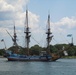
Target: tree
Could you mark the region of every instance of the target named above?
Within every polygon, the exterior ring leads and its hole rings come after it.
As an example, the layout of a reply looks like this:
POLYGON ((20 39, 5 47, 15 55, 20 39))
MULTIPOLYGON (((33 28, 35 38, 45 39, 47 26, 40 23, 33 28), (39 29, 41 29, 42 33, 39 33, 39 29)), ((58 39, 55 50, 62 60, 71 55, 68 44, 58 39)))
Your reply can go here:
POLYGON ((30 53, 31 55, 36 54, 34 55, 39 55, 41 50, 42 50, 42 46, 41 48, 39 45, 35 45, 30 48, 30 53))
POLYGON ((3 56, 5 52, 5 50, 4 49, 0 49, 0 56, 3 56))

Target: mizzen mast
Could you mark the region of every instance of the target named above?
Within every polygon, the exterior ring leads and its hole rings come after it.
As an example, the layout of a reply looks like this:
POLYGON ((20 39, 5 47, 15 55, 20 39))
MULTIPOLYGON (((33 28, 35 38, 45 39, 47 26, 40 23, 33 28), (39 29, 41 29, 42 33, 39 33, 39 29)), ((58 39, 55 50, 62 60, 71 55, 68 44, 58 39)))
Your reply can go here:
POLYGON ((15 38, 17 38, 15 26, 15 23, 14 26, 14 34, 13 39, 12 39, 14 43, 12 44, 15 46, 17 46, 17 41, 16 43, 17 39, 15 38))
POLYGON ((13 43, 13 46, 17 46, 17 41, 16 43, 17 39, 15 38, 17 38, 15 26, 15 23, 14 26, 14 35, 12 37, 11 34, 6 30, 8 34, 9 34, 12 39, 13 43))
POLYGON ((28 35, 32 32, 29 31, 28 22, 28 10, 26 10, 26 22, 25 29, 24 33, 26 34, 25 38, 26 42, 25 40, 26 44, 26 47, 28 51, 28 53, 27 53, 29 56, 29 48, 30 36, 32 35, 28 35))
POLYGON ((47 33, 46 31, 47 36, 46 41, 47 39, 47 53, 50 53, 50 48, 49 50, 50 43, 52 39, 53 36, 50 34, 52 34, 50 30, 50 15, 48 15, 48 18, 47 25, 48 23, 47 28, 47 33))

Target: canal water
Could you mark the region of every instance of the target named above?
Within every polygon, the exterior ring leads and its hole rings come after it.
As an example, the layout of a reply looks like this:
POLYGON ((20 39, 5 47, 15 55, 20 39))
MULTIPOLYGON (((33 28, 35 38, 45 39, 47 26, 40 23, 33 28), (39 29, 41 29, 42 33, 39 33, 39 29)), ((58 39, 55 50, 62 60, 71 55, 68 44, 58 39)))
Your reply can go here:
POLYGON ((7 59, 5 58, 0 58, 0 75, 76 75, 76 59, 60 59, 55 62, 24 62, 14 61, 16 62, 7 61, 7 59))

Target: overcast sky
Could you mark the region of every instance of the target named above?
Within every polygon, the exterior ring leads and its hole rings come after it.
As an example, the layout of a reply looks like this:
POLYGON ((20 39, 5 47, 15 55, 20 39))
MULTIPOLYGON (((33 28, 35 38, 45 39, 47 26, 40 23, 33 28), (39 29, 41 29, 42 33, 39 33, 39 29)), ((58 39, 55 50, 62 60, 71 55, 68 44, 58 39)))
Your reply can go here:
MULTIPOLYGON (((51 18, 50 22, 50 26, 53 37, 54 36, 50 44, 61 44, 71 42, 71 38, 73 37, 74 39, 74 43, 76 46, 76 0, 0 0, 0 40, 3 39, 4 39, 7 47, 8 48, 13 45, 13 43, 10 36, 7 34, 6 29, 13 37, 13 29, 14 23, 15 23, 17 35, 17 39, 18 39, 17 41, 19 45, 24 46, 25 44, 24 39, 25 33, 24 35, 24 30, 26 14, 26 6, 28 6, 28 11, 29 25, 31 33, 31 39, 30 46, 32 46, 36 44, 39 44, 41 46, 46 46, 46 29, 48 14, 50 13, 51 18), (68 34, 72 34, 72 37, 67 37, 68 34)), ((0 42, 0 49, 5 47, 3 42, 0 42)))

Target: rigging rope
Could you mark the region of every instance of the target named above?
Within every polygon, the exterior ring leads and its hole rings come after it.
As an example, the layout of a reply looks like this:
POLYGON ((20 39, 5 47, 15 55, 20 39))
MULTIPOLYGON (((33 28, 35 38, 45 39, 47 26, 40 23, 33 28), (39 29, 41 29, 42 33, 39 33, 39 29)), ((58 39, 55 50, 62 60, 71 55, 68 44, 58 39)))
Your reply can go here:
POLYGON ((66 40, 67 39, 62 35, 62 33, 59 34, 63 36, 62 38, 64 37, 65 40, 69 43, 68 40, 66 40))
POLYGON ((32 39, 36 42, 37 42, 38 45, 40 45, 38 41, 35 40, 33 36, 31 36, 32 39))
POLYGON ((59 42, 53 38, 53 40, 57 43, 59 42))

